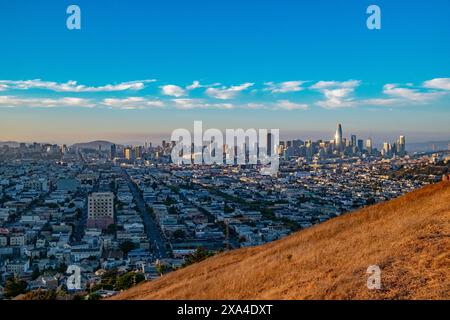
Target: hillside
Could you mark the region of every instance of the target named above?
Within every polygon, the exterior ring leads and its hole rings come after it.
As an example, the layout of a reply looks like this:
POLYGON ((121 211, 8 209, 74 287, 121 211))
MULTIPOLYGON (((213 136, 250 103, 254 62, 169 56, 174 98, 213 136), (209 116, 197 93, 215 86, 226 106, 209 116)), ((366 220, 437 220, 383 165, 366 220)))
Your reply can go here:
POLYGON ((258 247, 246 248, 219 254, 202 262, 168 274, 155 281, 144 283, 118 295, 112 299, 438 299, 450 299, 450 181, 431 185, 396 199, 369 207, 335 218, 316 226, 296 233, 281 240, 258 247), (378 265, 381 269, 382 290, 368 290, 366 286, 367 277, 366 272, 369 265, 378 265))

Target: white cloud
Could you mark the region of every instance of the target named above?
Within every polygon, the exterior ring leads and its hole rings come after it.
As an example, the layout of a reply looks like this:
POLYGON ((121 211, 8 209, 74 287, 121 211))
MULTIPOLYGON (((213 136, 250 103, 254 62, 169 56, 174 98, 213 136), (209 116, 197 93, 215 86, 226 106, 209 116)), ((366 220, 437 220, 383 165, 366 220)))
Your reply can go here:
POLYGON ((334 109, 335 108, 353 107, 355 105, 355 101, 349 96, 353 91, 350 89, 342 89, 325 90, 324 93, 326 100, 320 101, 316 104, 324 108, 334 109))
POLYGON ((228 103, 210 103, 202 99, 173 99, 174 104, 174 108, 187 110, 192 109, 233 109, 234 107, 232 104, 228 103))
POLYGON ((186 87, 187 90, 191 90, 203 87, 200 84, 200 82, 195 80, 192 84, 186 87))
POLYGON ((249 102, 251 103, 242 104, 241 107, 247 109, 251 109, 255 110, 262 109, 269 109, 267 105, 262 103, 249 102))
POLYGON ((209 88, 206 90, 206 94, 213 98, 225 100, 234 98, 238 93, 247 89, 254 85, 254 83, 245 83, 240 85, 236 86, 216 88, 209 88))
POLYGON ((450 92, 450 78, 434 78, 436 79, 429 80, 424 82, 423 85, 425 88, 434 89, 449 90, 450 92))
POLYGON ((165 86, 161 86, 162 92, 165 95, 177 97, 180 97, 186 95, 186 91, 182 88, 176 85, 163 85, 165 86))
MULTIPOLYGON (((55 97, 51 95, 44 98, 6 94, 0 97, 0 107, 36 107, 45 108, 73 106, 78 107, 94 107, 116 109, 140 109, 169 107, 179 109, 226 109, 243 108, 259 110, 308 110, 308 104, 294 102, 287 100, 272 100, 236 102, 236 104, 224 103, 211 99, 227 100, 235 98, 242 91, 252 92, 254 84, 249 82, 232 86, 222 86, 218 83, 205 85, 196 80, 184 88, 173 84, 161 86, 161 98, 150 98, 135 96, 120 98, 107 98, 93 95, 86 99, 70 97, 55 97), (188 99, 189 91, 205 87, 206 98, 188 99), (173 98, 164 98, 162 95, 169 96, 173 98)), ((450 78, 436 78, 424 82, 420 85, 415 85, 411 83, 399 84, 390 83, 383 86, 382 96, 374 96, 370 98, 356 98, 355 93, 356 88, 362 83, 358 80, 338 81, 319 81, 309 86, 304 86, 305 81, 266 82, 263 91, 270 93, 281 93, 296 92, 308 89, 318 91, 323 97, 316 101, 315 105, 329 109, 363 106, 383 106, 390 107, 424 103, 450 94, 450 78)), ((94 87, 79 84, 75 81, 61 83, 38 80, 0 80, 0 92, 11 90, 44 89, 59 92, 106 92, 130 90, 139 90, 145 87, 145 83, 156 81, 152 80, 133 81, 94 87)))
POLYGON ((8 107, 12 108, 17 107, 32 107, 43 108, 66 107, 87 107, 91 108, 96 105, 89 99, 76 98, 72 97, 56 98, 24 98, 13 96, 0 96, 0 107, 8 107))
POLYGON ((320 81, 316 83, 309 88, 313 89, 320 90, 331 88, 355 88, 359 86, 361 81, 357 80, 348 80, 350 81, 345 81, 341 82, 337 81, 320 81))
POLYGON ((268 82, 264 84, 268 87, 263 90, 265 91, 269 91, 273 93, 279 93, 296 92, 304 90, 304 88, 300 86, 306 82, 304 81, 287 81, 283 82, 277 83, 272 82, 268 82))
POLYGON ((320 81, 310 87, 312 89, 318 90, 320 92, 325 96, 325 100, 317 102, 317 106, 318 105, 324 108, 331 109, 348 107, 352 107, 356 104, 352 96, 356 87, 360 86, 360 81, 356 80, 351 80, 342 82, 334 81, 320 81))
POLYGON ((417 89, 411 88, 400 87, 399 85, 393 84, 386 84, 383 88, 383 93, 393 97, 400 98, 416 102, 424 102, 430 100, 435 99, 444 95, 444 92, 424 92, 417 89))
MULTIPOLYGON (((383 93, 389 97, 378 97, 370 99, 355 99, 354 96, 355 89, 360 85, 360 81, 356 80, 343 81, 345 82, 333 81, 319 81, 309 88, 317 90, 323 94, 325 99, 316 103, 320 107, 331 109, 349 107, 353 107, 365 105, 380 106, 397 106, 404 105, 408 103, 423 103, 440 97, 446 94, 446 92, 440 91, 427 90, 423 88, 418 88, 410 83, 402 85, 394 84, 387 84, 383 86, 383 93)), ((441 78, 424 82, 424 87, 431 89, 441 89, 446 90, 447 82, 446 78, 441 78)))
POLYGON ((129 97, 127 98, 119 99, 111 98, 102 100, 102 104, 112 109, 130 110, 137 109, 143 109, 156 107, 157 108, 161 108, 165 106, 164 102, 157 100, 150 100, 145 98, 139 97, 129 97))
POLYGON ((144 88, 146 83, 154 82, 154 79, 125 82, 114 84, 109 84, 102 86, 88 86, 76 83, 78 81, 69 81, 65 83, 61 83, 50 81, 45 81, 38 79, 33 80, 21 80, 17 81, 9 80, 0 80, 0 87, 2 90, 11 89, 25 90, 32 89, 42 89, 60 92, 110 92, 115 91, 136 90, 140 90, 144 88))
POLYGON ((366 99, 357 101, 358 105, 362 105, 381 106, 390 106, 397 105, 402 103, 402 101, 401 99, 393 98, 375 98, 371 99, 366 99))
POLYGON ((275 105, 276 108, 286 110, 306 110, 310 107, 306 104, 295 103, 287 100, 279 100, 275 105))
POLYGON ((218 86, 220 85, 220 83, 216 83, 207 85, 201 85, 199 81, 195 80, 192 84, 186 87, 186 90, 192 90, 200 88, 208 88, 218 86))

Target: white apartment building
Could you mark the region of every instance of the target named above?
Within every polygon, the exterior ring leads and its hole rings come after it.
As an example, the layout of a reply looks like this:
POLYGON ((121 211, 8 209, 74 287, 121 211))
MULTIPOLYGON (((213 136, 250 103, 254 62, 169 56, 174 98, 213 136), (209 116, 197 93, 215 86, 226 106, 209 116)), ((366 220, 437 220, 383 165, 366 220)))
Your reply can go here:
POLYGON ((11 246, 24 246, 25 244, 25 236, 22 234, 14 234, 10 236, 10 241, 9 239, 10 245, 11 246))
POLYGON ((93 193, 88 197, 88 228, 96 228, 107 229, 108 225, 114 223, 114 194, 111 192, 99 192, 93 193))

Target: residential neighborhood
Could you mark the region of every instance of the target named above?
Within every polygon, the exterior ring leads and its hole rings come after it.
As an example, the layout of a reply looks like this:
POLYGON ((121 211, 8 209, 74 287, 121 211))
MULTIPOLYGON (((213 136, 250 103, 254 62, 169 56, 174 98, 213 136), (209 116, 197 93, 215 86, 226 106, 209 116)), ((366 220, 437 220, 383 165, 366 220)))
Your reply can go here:
POLYGON ((108 149, 70 147, 35 143, 16 147, 1 146, 0 188, 0 298, 14 298, 14 294, 25 294, 37 291, 54 292, 65 297, 108 297, 141 281, 151 281, 166 273, 218 252, 263 244, 285 237, 295 231, 307 228, 364 206, 391 199, 438 180, 448 171, 448 158, 447 154, 392 155, 388 156, 377 153, 335 151, 324 153, 323 144, 311 153, 292 155, 284 153, 281 159, 279 171, 276 176, 264 175, 255 166, 237 165, 176 165, 170 162, 170 152, 173 145, 164 141, 161 146, 124 147, 121 154, 115 144, 108 149))

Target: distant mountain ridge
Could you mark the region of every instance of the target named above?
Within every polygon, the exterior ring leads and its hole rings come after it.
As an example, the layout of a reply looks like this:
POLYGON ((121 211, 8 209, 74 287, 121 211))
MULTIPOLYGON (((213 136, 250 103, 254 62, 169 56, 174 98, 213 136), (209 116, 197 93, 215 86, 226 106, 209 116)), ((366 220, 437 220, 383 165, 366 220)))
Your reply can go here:
MULTIPOLYGON (((121 144, 117 144, 116 143, 104 140, 95 140, 95 141, 76 143, 72 145, 71 146, 71 147, 84 149, 94 149, 98 150, 98 149, 100 145, 102 149, 109 149, 112 144, 116 144, 118 146, 121 146, 121 144)), ((15 141, 0 141, 0 147, 5 145, 11 147, 19 147, 20 143, 22 143, 23 142, 15 141)), ((39 142, 38 143, 43 144, 47 144, 49 143, 43 142, 39 142)), ((24 142, 28 145, 33 144, 29 142, 28 142, 24 142)))
POLYGON ((77 143, 72 145, 71 147, 81 149, 88 149, 99 150, 100 147, 102 151, 103 150, 109 150, 111 146, 111 145, 115 144, 113 142, 102 140, 98 140, 89 142, 81 143, 77 143))
POLYGON ((154 281, 147 282, 123 292, 112 298, 120 300, 133 299, 408 299, 450 299, 450 181, 445 181, 421 189, 393 200, 368 207, 340 216, 277 241, 260 246, 235 250, 219 254, 201 262, 165 275, 154 281), (368 267, 374 265, 381 269, 381 289, 367 289, 368 267))

